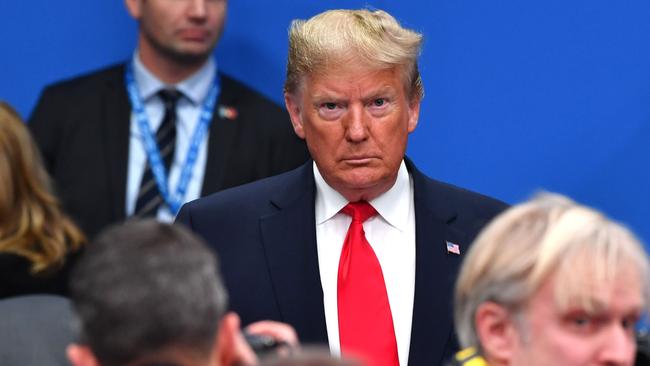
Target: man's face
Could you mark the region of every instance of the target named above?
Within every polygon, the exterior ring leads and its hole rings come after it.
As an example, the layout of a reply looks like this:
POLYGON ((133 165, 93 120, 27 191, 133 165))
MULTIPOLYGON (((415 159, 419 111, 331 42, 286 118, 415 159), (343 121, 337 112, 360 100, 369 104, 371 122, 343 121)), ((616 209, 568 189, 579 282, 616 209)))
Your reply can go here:
POLYGON ((636 348, 634 333, 634 326, 640 316, 642 305, 642 289, 638 274, 631 270, 621 274, 611 286, 594 286, 594 295, 599 305, 595 312, 587 312, 579 303, 564 311, 557 306, 555 299, 554 288, 556 279, 549 280, 533 297, 523 312, 522 323, 518 330, 518 340, 514 342, 513 362, 509 365, 557 365, 570 366, 603 365, 633 365, 636 348))
POLYGON ((351 65, 341 65, 304 77, 299 91, 292 95, 284 95, 296 134, 305 139, 312 157, 326 182, 350 201, 369 200, 390 189, 396 180, 397 173, 405 152, 408 136, 416 127, 419 111, 419 100, 409 100, 399 68, 378 70, 351 65))
POLYGON ((141 47, 148 47, 163 56, 181 62, 187 61, 191 62, 202 61, 210 55, 220 36, 224 25, 227 2, 226 0, 126 0, 127 7, 132 16, 139 21, 141 47))

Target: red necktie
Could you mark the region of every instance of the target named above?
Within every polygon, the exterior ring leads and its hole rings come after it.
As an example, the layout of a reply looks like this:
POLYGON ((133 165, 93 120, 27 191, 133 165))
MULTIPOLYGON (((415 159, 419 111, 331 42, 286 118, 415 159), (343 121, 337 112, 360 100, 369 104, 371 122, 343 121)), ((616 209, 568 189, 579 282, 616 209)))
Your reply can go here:
POLYGON ((341 254, 338 271, 338 312, 339 330, 341 349, 344 354, 355 355, 360 357, 366 361, 368 366, 395 366, 399 364, 394 328, 382 271, 380 264, 372 248, 366 239, 363 227, 363 222, 377 213, 369 203, 362 201, 349 204, 342 209, 343 213, 352 216, 352 220, 346 236, 341 254))

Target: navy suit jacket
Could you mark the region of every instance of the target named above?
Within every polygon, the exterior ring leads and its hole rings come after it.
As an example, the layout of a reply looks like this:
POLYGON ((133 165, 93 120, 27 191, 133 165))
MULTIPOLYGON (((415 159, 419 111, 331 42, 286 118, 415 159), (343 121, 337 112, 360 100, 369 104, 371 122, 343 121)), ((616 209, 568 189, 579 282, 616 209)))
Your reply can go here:
MULTIPOLYGON (((327 335, 317 254, 315 220, 315 185, 311 161, 296 170, 256 182, 220 192, 186 204, 176 219, 204 237, 219 255, 222 273, 229 291, 231 308, 240 315, 244 324, 263 319, 271 319, 285 322, 294 326, 303 343, 327 343, 327 335)), ((408 169, 413 179, 416 223, 416 262, 415 289, 409 365, 442 365, 458 348, 453 330, 452 297, 454 282, 462 257, 447 253, 446 241, 457 243, 464 253, 480 228, 495 215, 506 207, 502 202, 443 183, 432 180, 419 172, 411 162, 406 160, 408 169)))

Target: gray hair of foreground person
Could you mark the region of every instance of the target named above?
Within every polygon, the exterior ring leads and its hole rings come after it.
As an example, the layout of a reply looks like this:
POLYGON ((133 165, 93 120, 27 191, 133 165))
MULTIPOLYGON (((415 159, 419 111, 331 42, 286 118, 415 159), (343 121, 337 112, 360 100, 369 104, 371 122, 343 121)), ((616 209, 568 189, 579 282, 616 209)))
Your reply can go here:
POLYGON ((364 62, 367 66, 380 70, 400 67, 408 96, 413 100, 422 99, 424 92, 421 78, 418 68, 417 59, 421 51, 422 35, 414 31, 402 27, 393 16, 383 11, 360 10, 330 10, 317 15, 307 20, 294 20, 289 31, 289 47, 285 93, 295 94, 299 89, 304 76, 325 71, 340 64, 364 62))
POLYGON ((455 296, 455 319, 457 332, 461 346, 481 348, 474 319, 478 308, 482 303, 490 301, 502 306, 515 314, 552 274, 560 280, 555 281, 555 302, 561 309, 577 304, 589 311, 595 311, 594 285, 611 284, 622 271, 632 269, 640 278, 646 311, 649 303, 648 278, 650 274, 647 256, 641 244, 629 230, 594 210, 576 203, 560 195, 544 193, 527 202, 514 206, 500 215, 480 233, 466 257, 457 280, 455 296))
POLYGON ((80 342, 90 348, 101 365, 105 366, 159 362, 155 355, 170 350, 198 359, 209 357, 215 346, 219 321, 225 313, 227 305, 227 294, 219 276, 217 260, 213 252, 196 236, 181 226, 158 223, 153 220, 127 222, 123 225, 112 227, 100 235, 87 249, 74 271, 71 280, 71 296, 80 321, 80 342))
POLYGON ((354 359, 343 357, 343 358, 330 355, 329 349, 324 347, 312 346, 304 348, 285 357, 273 357, 265 359, 261 366, 362 366, 362 363, 354 359))

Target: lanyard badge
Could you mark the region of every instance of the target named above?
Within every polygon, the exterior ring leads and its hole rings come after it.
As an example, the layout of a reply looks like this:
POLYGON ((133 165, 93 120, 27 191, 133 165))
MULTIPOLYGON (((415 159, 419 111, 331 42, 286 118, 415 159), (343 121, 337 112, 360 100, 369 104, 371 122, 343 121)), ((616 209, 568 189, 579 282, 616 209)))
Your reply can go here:
POLYGON ((191 137, 190 143, 175 191, 171 192, 168 181, 168 173, 164 165, 154 136, 151 130, 147 114, 145 110, 143 101, 138 91, 133 72, 133 63, 128 63, 125 72, 125 82, 132 108, 134 112, 138 128, 141 134, 143 145, 159 191, 172 214, 176 215, 184 201, 187 189, 193 173, 201 143, 210 126, 215 105, 220 90, 218 75, 215 74, 214 81, 201 107, 198 123, 191 137))

